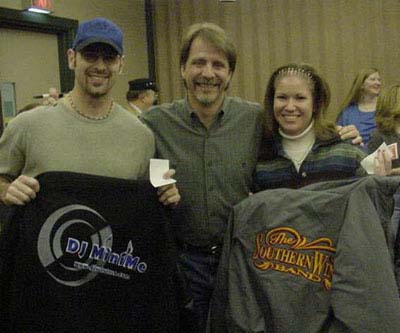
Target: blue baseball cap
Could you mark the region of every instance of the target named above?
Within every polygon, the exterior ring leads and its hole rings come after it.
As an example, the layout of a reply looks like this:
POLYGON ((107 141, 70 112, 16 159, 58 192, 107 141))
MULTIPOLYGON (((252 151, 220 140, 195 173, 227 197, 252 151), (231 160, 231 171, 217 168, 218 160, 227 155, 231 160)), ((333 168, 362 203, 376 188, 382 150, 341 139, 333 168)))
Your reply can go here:
POLYGON ((80 23, 73 43, 72 48, 76 51, 80 51, 85 47, 91 44, 96 43, 103 43, 107 44, 111 46, 121 55, 123 54, 123 34, 119 27, 109 20, 104 18, 97 18, 80 23))

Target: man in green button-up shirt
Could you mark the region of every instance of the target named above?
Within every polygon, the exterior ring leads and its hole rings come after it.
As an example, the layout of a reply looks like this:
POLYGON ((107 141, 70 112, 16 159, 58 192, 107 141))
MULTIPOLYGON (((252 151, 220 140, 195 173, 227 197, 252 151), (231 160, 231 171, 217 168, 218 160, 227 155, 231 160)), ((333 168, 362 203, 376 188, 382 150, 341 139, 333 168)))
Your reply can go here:
POLYGON ((203 23, 190 26, 181 50, 181 74, 187 90, 186 99, 152 108, 143 117, 143 121, 155 132, 157 153, 160 158, 169 159, 171 164, 176 170, 176 178, 180 185, 180 191, 183 198, 181 208, 184 219, 177 221, 177 238, 180 245, 182 269, 187 279, 189 289, 194 300, 194 311, 199 320, 200 332, 205 330, 209 302, 213 288, 221 248, 231 207, 246 197, 251 190, 252 175, 257 159, 257 153, 262 134, 261 105, 236 98, 226 97, 226 92, 235 69, 236 53, 234 46, 222 29, 216 25, 209 23, 203 23))

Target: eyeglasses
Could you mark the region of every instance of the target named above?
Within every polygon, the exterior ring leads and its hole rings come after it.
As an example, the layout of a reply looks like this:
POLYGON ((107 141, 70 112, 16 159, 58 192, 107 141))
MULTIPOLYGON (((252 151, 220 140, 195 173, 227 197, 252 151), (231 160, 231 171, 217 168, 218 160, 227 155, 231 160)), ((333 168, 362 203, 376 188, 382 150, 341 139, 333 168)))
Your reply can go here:
POLYGON ((114 64, 120 57, 121 56, 117 53, 112 53, 97 51, 86 51, 84 50, 80 52, 85 61, 92 63, 96 62, 99 58, 100 56, 106 64, 114 64))

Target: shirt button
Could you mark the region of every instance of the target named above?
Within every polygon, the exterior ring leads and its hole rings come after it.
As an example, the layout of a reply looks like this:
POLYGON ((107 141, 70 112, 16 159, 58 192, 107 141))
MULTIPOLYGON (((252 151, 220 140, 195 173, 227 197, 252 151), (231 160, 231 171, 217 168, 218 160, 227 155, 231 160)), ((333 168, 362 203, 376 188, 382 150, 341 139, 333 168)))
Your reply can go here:
POLYGON ((308 177, 307 176, 306 172, 302 172, 301 176, 304 178, 308 177))

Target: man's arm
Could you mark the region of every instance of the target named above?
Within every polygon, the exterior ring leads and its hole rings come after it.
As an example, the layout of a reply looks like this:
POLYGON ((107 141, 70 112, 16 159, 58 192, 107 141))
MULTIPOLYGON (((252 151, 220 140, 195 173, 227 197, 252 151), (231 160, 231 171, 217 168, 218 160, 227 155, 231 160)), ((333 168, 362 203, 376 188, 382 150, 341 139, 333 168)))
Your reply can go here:
POLYGON ((4 204, 9 205, 23 205, 36 197, 36 193, 40 190, 40 186, 38 181, 35 178, 22 175, 10 183, 6 178, 0 176, 0 197, 4 204))
MULTIPOLYGON (((175 207, 179 202, 181 198, 179 191, 175 184, 168 184, 170 185, 165 185, 158 188, 157 194, 159 198, 159 202, 160 202, 164 205, 169 205, 167 206, 175 207)), ((175 170, 174 169, 170 169, 164 174, 164 178, 166 179, 170 178, 175 174, 175 170)))
POLYGON ((159 201, 164 205, 172 206, 172 207, 176 206, 179 202, 181 198, 181 197, 177 188, 175 184, 170 184, 168 185, 162 186, 158 189, 157 193, 159 197, 159 201))

